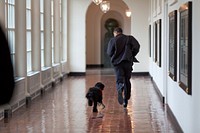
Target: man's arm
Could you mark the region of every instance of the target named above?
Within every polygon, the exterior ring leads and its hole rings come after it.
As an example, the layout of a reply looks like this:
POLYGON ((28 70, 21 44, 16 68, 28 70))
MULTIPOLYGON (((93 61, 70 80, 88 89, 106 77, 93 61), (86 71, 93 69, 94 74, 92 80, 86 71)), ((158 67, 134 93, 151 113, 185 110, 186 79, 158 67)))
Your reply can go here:
POLYGON ((130 40, 132 45, 132 52, 134 58, 138 53, 140 49, 140 45, 138 41, 132 36, 130 36, 130 40))
POLYGON ((112 57, 115 51, 115 45, 114 47, 115 42, 113 37, 109 42, 108 44, 107 53, 110 57, 112 57))

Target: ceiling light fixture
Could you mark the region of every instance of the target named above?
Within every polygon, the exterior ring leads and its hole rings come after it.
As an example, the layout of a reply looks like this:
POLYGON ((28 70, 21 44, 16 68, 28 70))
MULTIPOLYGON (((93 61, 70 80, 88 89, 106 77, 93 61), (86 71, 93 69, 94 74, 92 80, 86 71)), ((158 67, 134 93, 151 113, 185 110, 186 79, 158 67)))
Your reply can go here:
POLYGON ((126 12, 125 12, 127 17, 131 17, 131 11, 130 10, 126 10, 126 12))
POLYGON ((110 2, 108 1, 102 1, 100 5, 101 10, 105 13, 108 11, 109 11, 110 7, 110 2))
POLYGON ((102 3, 102 0, 93 0, 93 1, 96 5, 100 5, 98 4, 102 3))

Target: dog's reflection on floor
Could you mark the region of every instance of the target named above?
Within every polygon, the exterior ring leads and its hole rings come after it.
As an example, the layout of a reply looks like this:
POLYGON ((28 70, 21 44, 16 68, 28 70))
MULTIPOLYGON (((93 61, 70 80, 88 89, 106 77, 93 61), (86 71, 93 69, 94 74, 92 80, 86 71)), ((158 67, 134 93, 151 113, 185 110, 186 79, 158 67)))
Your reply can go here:
POLYGON ((98 103, 98 108, 99 112, 97 113, 93 113, 91 118, 93 119, 102 118, 104 117, 104 115, 102 111, 105 109, 105 105, 102 103, 98 103))
POLYGON ((97 114, 93 114, 92 118, 91 116, 92 119, 103 118, 104 116, 104 114, 102 113, 95 113, 97 114))

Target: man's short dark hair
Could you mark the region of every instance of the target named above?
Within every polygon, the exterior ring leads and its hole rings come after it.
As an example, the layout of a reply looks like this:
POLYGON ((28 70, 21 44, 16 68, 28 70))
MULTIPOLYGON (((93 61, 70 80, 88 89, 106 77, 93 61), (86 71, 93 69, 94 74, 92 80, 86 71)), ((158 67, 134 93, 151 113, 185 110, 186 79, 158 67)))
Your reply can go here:
POLYGON ((124 31, 119 27, 116 27, 114 30, 114 32, 121 33, 124 31))

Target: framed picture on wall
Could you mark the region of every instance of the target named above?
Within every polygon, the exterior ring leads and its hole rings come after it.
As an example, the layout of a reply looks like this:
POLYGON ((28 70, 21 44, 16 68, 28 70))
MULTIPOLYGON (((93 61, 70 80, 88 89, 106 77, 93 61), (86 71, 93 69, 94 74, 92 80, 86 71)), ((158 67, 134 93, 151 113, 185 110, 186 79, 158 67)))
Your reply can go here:
POLYGON ((159 67, 161 67, 161 53, 162 55, 161 51, 162 41, 161 40, 162 28, 160 27, 162 27, 161 23, 161 19, 159 19, 159 21, 158 19, 156 23, 157 31, 157 49, 156 47, 157 51, 157 59, 156 57, 157 61, 156 62, 159 67))
POLYGON ((151 25, 149 25, 149 57, 151 57, 151 25))
POLYGON ((177 81, 177 10, 175 10, 170 13, 169 14, 169 76, 175 81, 177 81))
POLYGON ((187 94, 191 94, 192 92, 192 2, 188 2, 184 4, 179 8, 180 16, 179 31, 180 29, 179 38, 179 85, 187 94))
POLYGON ((153 46, 153 58, 154 62, 157 62, 157 24, 155 21, 153 24, 153 32, 154 36, 153 34, 154 38, 153 43, 154 41, 153 46))

